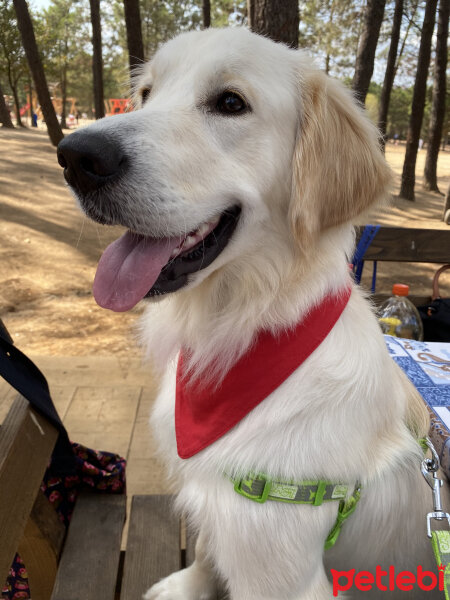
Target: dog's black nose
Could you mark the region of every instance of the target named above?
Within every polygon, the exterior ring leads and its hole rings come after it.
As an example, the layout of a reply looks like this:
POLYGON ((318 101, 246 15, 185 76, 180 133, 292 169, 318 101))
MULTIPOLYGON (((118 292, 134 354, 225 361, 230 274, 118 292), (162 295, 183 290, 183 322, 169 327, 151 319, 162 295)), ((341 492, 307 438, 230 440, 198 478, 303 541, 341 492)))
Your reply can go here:
POLYGON ((104 134, 86 129, 75 132, 65 138, 59 143, 57 151, 58 162, 64 169, 64 175, 66 180, 75 190, 84 194, 97 189, 107 183, 112 182, 126 171, 126 157, 118 142, 104 134))

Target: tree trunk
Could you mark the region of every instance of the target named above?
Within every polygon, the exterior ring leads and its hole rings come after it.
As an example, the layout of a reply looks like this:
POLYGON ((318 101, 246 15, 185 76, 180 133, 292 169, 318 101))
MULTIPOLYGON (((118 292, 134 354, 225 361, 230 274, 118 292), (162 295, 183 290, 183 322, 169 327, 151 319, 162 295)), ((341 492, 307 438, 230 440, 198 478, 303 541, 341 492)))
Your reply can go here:
POLYGON ((130 73, 133 74, 133 70, 135 66, 143 63, 145 59, 144 54, 141 19, 140 11, 139 0, 124 0, 124 7, 127 37, 127 43, 129 54, 130 73))
POLYGON ((13 84, 11 87, 13 94, 15 107, 17 126, 21 127, 25 127, 21 119, 20 110, 20 103, 17 90, 17 86, 13 84))
POLYGON ((430 128, 424 173, 425 179, 424 188, 430 190, 439 192, 437 181, 437 164, 439 151, 446 108, 446 79, 447 57, 447 41, 449 30, 450 0, 440 0, 438 14, 438 21, 433 88, 432 107, 430 122, 430 128))
POLYGON ((381 134, 382 147, 384 148, 386 140, 386 133, 388 112, 391 93, 395 76, 395 68, 397 56, 403 12, 404 0, 396 0, 395 5, 391 38, 384 80, 380 100, 380 105, 378 119, 378 124, 381 134))
POLYGON ((67 66, 68 65, 64 64, 62 69, 61 86, 61 96, 62 100, 61 105, 61 129, 67 129, 66 114, 67 92, 67 66))
POLYGON ((211 25, 211 11, 210 0, 203 0, 202 6, 203 20, 203 26, 205 29, 210 27, 211 25))
POLYGON ((28 72, 28 88, 29 92, 28 99, 29 105, 29 110, 30 126, 33 126, 33 111, 34 113, 33 106, 33 94, 31 76, 28 72))
POLYGON ((248 10, 250 27, 255 32, 269 37, 276 41, 284 43, 291 47, 298 48, 299 16, 299 5, 298 0, 249 0, 248 10))
POLYGON ((103 71, 102 48, 101 31, 100 8, 100 0, 90 0, 92 31, 93 57, 93 80, 94 96, 95 118, 99 119, 105 116, 103 85, 103 71))
POLYGON ((386 0, 368 0, 364 18, 363 30, 359 41, 355 69, 355 73, 352 84, 353 90, 357 99, 364 105, 373 72, 375 56, 381 25, 383 18, 386 0))
POLYGON ((57 119, 48 88, 43 67, 37 46, 33 28, 26 0, 13 0, 15 10, 19 29, 21 34, 22 42, 33 79, 41 108, 47 127, 49 136, 52 144, 56 146, 63 137, 62 131, 57 119))
POLYGON ((0 85, 0 121, 5 128, 9 128, 13 129, 14 126, 11 120, 10 113, 5 101, 3 91, 0 85))
POLYGON ((248 25, 250 29, 254 30, 255 16, 255 0, 247 0, 248 25))
POLYGON ((11 71, 11 66, 8 60, 8 80, 10 88, 13 94, 14 102, 16 117, 16 123, 18 127, 24 127, 24 124, 22 122, 20 112, 20 103, 17 90, 17 81, 14 81, 11 71))
POLYGON ((435 21, 437 0, 427 0, 426 4, 420 44, 418 60, 409 125, 407 136, 406 150, 401 182, 400 197, 414 202, 415 170, 419 140, 423 118, 426 96, 426 87, 431 51, 431 44, 435 21))

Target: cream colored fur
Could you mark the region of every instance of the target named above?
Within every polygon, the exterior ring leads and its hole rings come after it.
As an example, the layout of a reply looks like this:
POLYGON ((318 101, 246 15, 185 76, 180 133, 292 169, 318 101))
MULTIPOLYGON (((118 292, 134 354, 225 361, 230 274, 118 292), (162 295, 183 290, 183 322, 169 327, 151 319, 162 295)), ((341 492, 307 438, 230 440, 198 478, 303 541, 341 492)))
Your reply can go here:
MULTIPOLYGON (((240 29, 186 33, 165 45, 141 71, 134 85, 137 105, 142 89, 152 90, 143 107, 131 114, 107 120, 98 126, 121 135, 128 152, 134 155, 136 177, 133 189, 127 190, 140 232, 156 235, 188 231, 237 202, 242 205, 242 217, 228 247, 209 267, 190 277, 189 286, 150 305, 142 322, 142 336, 150 355, 166 372, 151 420, 162 456, 179 488, 177 506, 200 532, 196 561, 190 568, 174 574, 153 586, 144 597, 148 600, 209 600, 215 598, 217 577, 226 582, 232 600, 324 600, 333 598, 328 568, 373 571, 377 564, 415 571, 418 564, 433 569, 433 561, 425 531, 425 515, 431 508, 431 494, 420 473, 421 452, 415 437, 427 434, 427 419, 416 393, 390 358, 370 304, 351 280, 348 267, 354 244, 352 220, 387 194, 391 175, 378 146, 377 131, 343 86, 317 70, 306 55, 240 29), (191 376, 219 380, 264 328, 277 332, 295 324, 324 296, 352 285, 351 300, 326 340, 290 377, 226 435, 188 461, 177 456, 174 427, 175 360, 181 345, 192 350, 191 376), (351 484, 362 481, 362 499, 333 549, 324 554, 324 541, 336 519, 337 504, 297 506, 274 502, 258 505, 236 494, 224 471, 240 474, 254 470, 274 477, 299 480, 319 478, 351 484), (252 112, 232 117, 217 116, 206 109, 208 97, 223 89, 239 90, 249 101, 252 112)), ((373 598, 396 598, 400 592, 363 593, 373 598)))

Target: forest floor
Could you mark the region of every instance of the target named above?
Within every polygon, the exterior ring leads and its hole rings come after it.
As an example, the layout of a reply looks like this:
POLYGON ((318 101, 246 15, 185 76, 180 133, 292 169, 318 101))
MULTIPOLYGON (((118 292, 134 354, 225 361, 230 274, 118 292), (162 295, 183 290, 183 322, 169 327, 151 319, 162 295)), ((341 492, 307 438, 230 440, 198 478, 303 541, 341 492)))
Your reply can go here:
MULTIPOLYGON (((55 149, 50 145, 45 130, 0 130, 0 314, 19 347, 25 352, 42 355, 76 356, 95 355, 140 356, 140 351, 136 342, 135 326, 143 304, 127 313, 118 314, 98 308, 93 298, 91 290, 97 262, 106 245, 119 236, 121 228, 108 228, 97 225, 83 217, 64 183, 62 171, 56 160, 55 149)), ((393 197, 392 206, 375 213, 370 222, 396 226, 444 229, 448 227, 441 220, 443 196, 422 190, 425 150, 420 150, 417 163, 416 201, 413 203, 393 197)), ((435 267, 428 265, 389 265, 385 263, 379 266, 378 291, 389 291, 393 282, 409 283, 413 294, 429 294, 431 287, 431 280, 435 267)), ((405 147, 388 144, 387 158, 395 173, 395 193, 398 191, 405 147)), ((450 152, 441 152, 438 165, 439 186, 444 192, 450 181, 450 152)), ((445 294, 450 295, 450 276, 446 277, 443 288, 445 294)))

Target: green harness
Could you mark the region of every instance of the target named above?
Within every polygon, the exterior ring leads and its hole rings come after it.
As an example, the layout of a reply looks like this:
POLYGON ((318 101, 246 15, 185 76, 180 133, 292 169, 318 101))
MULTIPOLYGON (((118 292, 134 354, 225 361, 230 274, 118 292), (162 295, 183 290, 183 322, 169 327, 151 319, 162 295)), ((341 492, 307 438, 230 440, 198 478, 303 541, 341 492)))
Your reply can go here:
MULTIPOLYGON (((321 506, 324 502, 339 501, 338 512, 335 524, 326 538, 324 547, 326 551, 335 545, 345 520, 354 512, 361 495, 361 486, 359 482, 355 485, 352 495, 348 496, 349 486, 345 484, 336 484, 321 480, 294 482, 287 482, 273 481, 260 474, 250 474, 244 478, 227 477, 234 483, 234 490, 239 494, 248 499, 258 503, 263 503, 269 500, 294 504, 309 504, 315 506, 321 506)), ((428 438, 417 440, 424 452, 431 450, 433 459, 424 459, 422 466, 422 472, 433 491, 435 511, 427 516, 427 527, 428 535, 432 540, 432 544, 438 566, 444 564, 448 566, 445 571, 445 581, 449 583, 450 589, 450 531, 431 531, 430 524, 430 518, 441 520, 447 518, 450 525, 450 515, 442 511, 439 491, 443 481, 436 478, 436 472, 439 467, 439 459, 435 450, 428 438)), ((446 585, 446 600, 450 600, 446 585)))
POLYGON ((319 506, 325 502, 339 501, 338 512, 336 521, 325 541, 325 551, 335 545, 344 522, 354 511, 360 498, 361 485, 357 483, 351 496, 347 497, 349 486, 345 484, 335 484, 322 480, 295 482, 284 482, 272 481, 261 475, 249 474, 246 478, 236 479, 229 476, 230 480, 234 483, 234 490, 241 495, 254 502, 263 503, 270 500, 294 504, 309 504, 315 506, 319 506))

